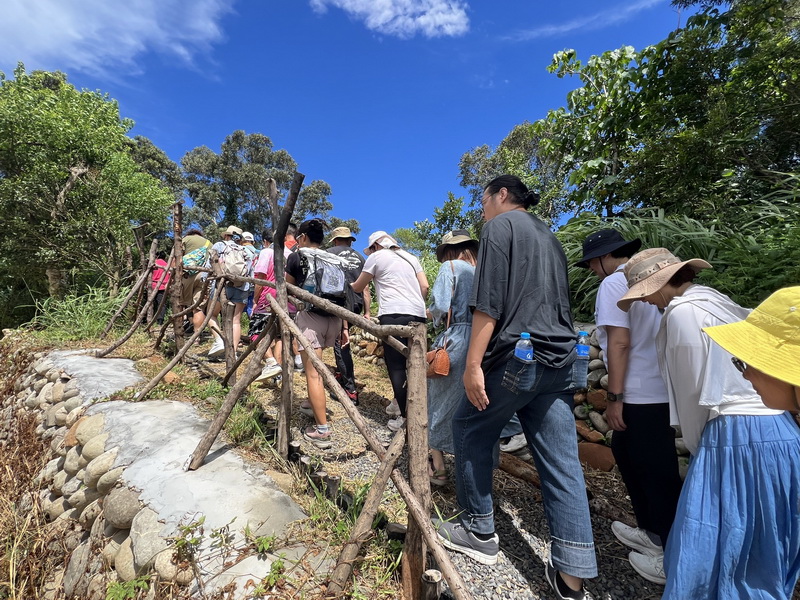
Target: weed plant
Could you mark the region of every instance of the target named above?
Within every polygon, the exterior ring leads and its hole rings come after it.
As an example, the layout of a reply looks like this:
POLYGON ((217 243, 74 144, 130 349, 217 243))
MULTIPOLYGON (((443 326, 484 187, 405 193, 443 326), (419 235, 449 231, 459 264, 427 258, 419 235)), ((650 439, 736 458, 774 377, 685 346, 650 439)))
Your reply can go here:
POLYGON ((28 323, 27 327, 42 334, 46 338, 54 342, 72 341, 98 338, 110 319, 120 306, 122 301, 127 294, 127 289, 122 289, 117 296, 111 296, 106 288, 98 287, 90 287, 85 293, 78 295, 73 293, 61 299, 51 297, 41 301, 36 301, 36 316, 28 323))

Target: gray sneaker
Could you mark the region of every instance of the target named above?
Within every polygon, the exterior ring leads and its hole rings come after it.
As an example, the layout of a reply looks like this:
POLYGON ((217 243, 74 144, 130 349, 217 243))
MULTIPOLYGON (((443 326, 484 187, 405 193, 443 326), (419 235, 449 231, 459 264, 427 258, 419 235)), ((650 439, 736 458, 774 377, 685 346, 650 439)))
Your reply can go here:
POLYGON ((545 566, 545 572, 546 578, 559 600, 595 600, 593 595, 583 587, 580 591, 571 590, 564 582, 559 573, 552 564, 551 560, 545 566))
POLYGON ((442 521, 438 519, 432 519, 433 523, 440 541, 444 547, 464 554, 484 565, 496 565, 499 548, 499 537, 495 533, 490 540, 485 541, 481 540, 457 522, 442 521))
POLYGON ((523 432, 509 438, 505 438, 500 441, 499 449, 503 452, 512 453, 527 447, 527 441, 523 432))

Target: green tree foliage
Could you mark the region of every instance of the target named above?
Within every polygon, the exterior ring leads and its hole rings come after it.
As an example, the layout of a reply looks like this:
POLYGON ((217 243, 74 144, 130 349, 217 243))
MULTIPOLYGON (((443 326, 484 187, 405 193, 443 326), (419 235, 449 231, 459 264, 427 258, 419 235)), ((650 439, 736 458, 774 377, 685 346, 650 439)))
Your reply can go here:
POLYGON ((148 138, 141 136, 136 136, 132 139, 126 139, 130 154, 142 171, 160 180, 174 195, 177 201, 183 196, 185 185, 183 174, 179 166, 173 161, 159 148, 152 143, 148 138))
POLYGON ((465 229, 470 231, 474 234, 480 230, 481 218, 480 210, 474 210, 464 211, 464 197, 456 197, 451 191, 442 207, 435 207, 432 220, 415 221, 413 228, 409 229, 402 228, 395 231, 396 236, 399 241, 404 241, 405 248, 411 248, 418 252, 433 252, 440 243, 443 236, 450 231, 458 229, 465 229))
POLYGON ((546 140, 539 148, 547 157, 560 162, 569 173, 565 193, 568 207, 577 212, 584 209, 612 216, 634 206, 657 206, 699 219, 712 219, 724 214, 734 220, 742 206, 784 184, 780 172, 796 172, 800 159, 800 4, 798 0, 744 0, 732 3, 726 12, 711 6, 689 19, 685 28, 672 33, 667 39, 638 53, 628 46, 592 57, 583 65, 572 50, 557 53, 549 69, 560 77, 576 76, 582 85, 568 94, 566 107, 550 111, 545 119, 535 122, 534 129, 546 140))
POLYGON ((487 145, 480 146, 462 155, 459 164, 460 184, 468 190, 470 202, 467 220, 472 224, 479 224, 481 220, 480 201, 485 185, 494 178, 503 174, 513 174, 519 176, 529 188, 539 193, 541 201, 532 211, 548 223, 556 223, 567 209, 563 199, 566 171, 563 162, 550 156, 545 156, 540 147, 547 142, 530 122, 526 122, 514 127, 494 150, 487 145))
MULTIPOLYGON (((282 198, 287 194, 298 165, 285 149, 275 150, 269 137, 259 133, 248 134, 240 129, 227 136, 218 154, 205 146, 193 149, 183 157, 182 162, 188 193, 195 206, 186 212, 185 222, 195 222, 204 227, 219 224, 224 226, 234 224, 246 230, 259 232, 271 226, 271 215, 267 199, 267 179, 274 178, 282 198)), ((297 223, 311 216, 326 218, 333 207, 328 198, 331 193, 330 185, 320 179, 303 186, 292 218, 297 223)))
POLYGON ((132 226, 148 223, 155 229, 163 229, 173 196, 161 182, 141 170, 132 157, 127 133, 133 122, 120 118, 117 103, 99 92, 79 91, 69 84, 64 73, 36 71, 29 74, 20 64, 11 80, 0 72, 0 225, 4 233, 0 241, 0 277, 17 280, 24 279, 34 293, 42 290, 46 272, 52 293, 64 292, 65 273, 83 274, 90 272, 104 276, 112 290, 117 289, 127 275, 131 264, 132 226))

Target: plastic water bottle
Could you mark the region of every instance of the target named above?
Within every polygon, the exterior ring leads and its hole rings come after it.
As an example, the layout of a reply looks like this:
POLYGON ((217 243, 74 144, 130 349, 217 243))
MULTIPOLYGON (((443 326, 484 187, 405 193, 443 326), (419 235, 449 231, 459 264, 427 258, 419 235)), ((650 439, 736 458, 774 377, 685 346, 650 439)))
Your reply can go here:
POLYGON ((589 336, 587 332, 579 330, 576 345, 576 354, 577 354, 575 371, 576 375, 575 386, 579 389, 584 389, 588 387, 588 368, 590 347, 589 342, 589 336))
POLYGON ((516 358, 525 363, 534 363, 534 349, 528 332, 522 332, 519 339, 516 344, 514 354, 516 358))

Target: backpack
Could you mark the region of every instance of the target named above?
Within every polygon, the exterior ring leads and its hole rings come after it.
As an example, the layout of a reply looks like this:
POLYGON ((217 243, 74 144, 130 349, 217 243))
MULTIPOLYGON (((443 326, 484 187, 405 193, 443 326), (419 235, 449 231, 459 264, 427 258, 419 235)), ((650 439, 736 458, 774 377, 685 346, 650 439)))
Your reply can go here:
POLYGON ((191 251, 183 256, 182 262, 184 270, 184 274, 191 277, 199 272, 190 268, 193 267, 201 267, 205 265, 207 258, 208 249, 212 244, 207 240, 205 245, 201 247, 191 251))
MULTIPOLYGON (((246 277, 249 272, 249 262, 250 254, 246 248, 234 242, 228 242, 225 249, 219 256, 219 261, 222 267, 223 274, 239 277, 246 277)), ((238 282, 234 282, 234 285, 242 285, 238 282)))
MULTIPOLYGON (((351 248, 347 248, 339 252, 332 252, 331 249, 327 251, 351 262, 353 266, 345 270, 346 280, 348 284, 355 282, 361 273, 363 266, 363 260, 359 254, 351 248)), ((364 301, 362 293, 357 293, 347 284, 346 292, 345 307, 352 312, 356 314, 362 314, 364 310, 364 301)))
MULTIPOLYGON (((344 306, 348 288, 347 270, 353 268, 352 261, 317 248, 301 248, 299 251, 301 255, 301 261, 306 277, 303 288, 321 298, 329 300, 340 306, 344 306)), ((313 307, 309 310, 316 312, 322 312, 313 307)))

